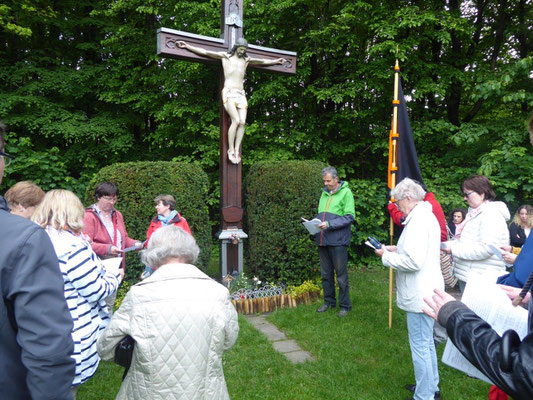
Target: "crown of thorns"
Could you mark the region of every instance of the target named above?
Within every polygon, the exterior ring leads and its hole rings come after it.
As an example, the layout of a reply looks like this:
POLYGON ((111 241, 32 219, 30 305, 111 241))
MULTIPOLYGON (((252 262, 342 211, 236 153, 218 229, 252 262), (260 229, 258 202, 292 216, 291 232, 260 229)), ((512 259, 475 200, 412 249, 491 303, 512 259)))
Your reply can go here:
POLYGON ((232 54, 238 49, 236 48, 243 47, 248 48, 248 44, 246 40, 243 38, 238 38, 232 48, 231 53, 232 54))

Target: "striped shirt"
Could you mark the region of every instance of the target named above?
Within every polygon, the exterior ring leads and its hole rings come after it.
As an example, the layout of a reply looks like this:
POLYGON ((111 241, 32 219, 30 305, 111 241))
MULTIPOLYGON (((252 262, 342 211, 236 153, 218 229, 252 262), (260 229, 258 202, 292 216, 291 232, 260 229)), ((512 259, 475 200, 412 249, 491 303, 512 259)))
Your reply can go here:
POLYGON ((74 342, 74 352, 72 356, 76 362, 76 371, 73 386, 83 383, 95 373, 100 360, 96 348, 97 339, 108 324, 110 319, 104 299, 117 290, 120 280, 120 274, 107 272, 98 257, 93 251, 89 243, 71 232, 63 230, 57 230, 49 226, 46 230, 52 242, 59 261, 59 267, 63 275, 65 296, 73 321, 72 337, 74 342))

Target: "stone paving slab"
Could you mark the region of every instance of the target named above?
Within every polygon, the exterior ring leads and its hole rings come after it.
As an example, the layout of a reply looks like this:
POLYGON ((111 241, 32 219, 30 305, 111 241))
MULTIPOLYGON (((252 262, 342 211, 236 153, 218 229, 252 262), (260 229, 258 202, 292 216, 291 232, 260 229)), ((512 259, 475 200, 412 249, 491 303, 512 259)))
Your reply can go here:
POLYGON ((265 315, 245 315, 245 317, 253 326, 267 337, 275 350, 283 354, 294 364, 315 360, 309 352, 302 350, 296 341, 291 339, 287 339, 286 335, 278 327, 266 320, 265 315))
POLYGON ((301 350, 302 351, 297 351, 286 353, 284 353, 287 358, 294 364, 302 363, 315 360, 314 359, 313 357, 309 352, 305 351, 301 350))
POLYGON ((295 340, 287 339, 289 340, 284 340, 272 342, 272 344, 275 350, 282 353, 286 353, 298 351, 302 351, 298 344, 295 340))

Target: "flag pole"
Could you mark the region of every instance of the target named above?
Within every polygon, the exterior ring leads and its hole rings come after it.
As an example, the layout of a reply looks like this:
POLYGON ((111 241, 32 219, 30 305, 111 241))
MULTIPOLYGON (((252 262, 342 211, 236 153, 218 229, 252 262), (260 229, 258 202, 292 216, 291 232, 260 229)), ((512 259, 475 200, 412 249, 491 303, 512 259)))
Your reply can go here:
MULTIPOLYGON (((398 117, 399 95, 399 74, 400 68, 398 59, 396 59, 394 70, 395 71, 394 80, 393 114, 392 116, 391 127, 389 138, 389 152, 388 175, 388 186, 390 190, 394 189, 396 182, 396 173, 398 169, 397 164, 397 140, 399 136, 398 131, 398 117)), ((392 329, 392 309, 393 287, 394 284, 393 279, 393 271, 391 267, 389 270, 389 329, 392 329)), ((393 245, 394 229, 394 223, 391 215, 390 219, 389 234, 389 243, 393 245)), ((392 197, 391 200, 395 200, 392 197)))

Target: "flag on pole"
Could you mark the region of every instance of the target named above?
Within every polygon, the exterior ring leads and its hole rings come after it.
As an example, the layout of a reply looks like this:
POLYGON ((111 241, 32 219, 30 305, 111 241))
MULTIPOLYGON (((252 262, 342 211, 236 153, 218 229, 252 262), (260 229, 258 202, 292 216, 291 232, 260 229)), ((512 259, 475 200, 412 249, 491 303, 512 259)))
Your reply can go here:
MULTIPOLYGON (((393 112, 389 140, 388 184, 390 190, 394 189, 396 183, 407 177, 416 180, 425 186, 423 182, 411 128, 409 121, 405 99, 399 75, 400 69, 398 60, 396 60, 394 82, 393 112)), ((391 268, 389 271, 389 330, 392 326, 392 308, 393 286, 393 273, 391 268)), ((391 213, 389 233, 390 244, 393 244, 394 230, 393 218, 391 213)))
POLYGON ((407 111, 407 108, 400 78, 399 83, 399 91, 398 95, 399 99, 398 113, 397 132, 399 136, 397 140, 397 163, 398 169, 396 173, 396 184, 407 177, 408 177, 421 183, 424 188, 425 186, 422 177, 412 133, 407 111))

